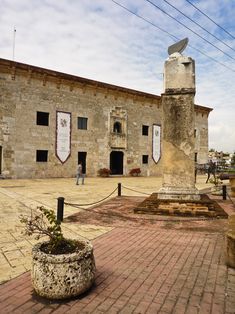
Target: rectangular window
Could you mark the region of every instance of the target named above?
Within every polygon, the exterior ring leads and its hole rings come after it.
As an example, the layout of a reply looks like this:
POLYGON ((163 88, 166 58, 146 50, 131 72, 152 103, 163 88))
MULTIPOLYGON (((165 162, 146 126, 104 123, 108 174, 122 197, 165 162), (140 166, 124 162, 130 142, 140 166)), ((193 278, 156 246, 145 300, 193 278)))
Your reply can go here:
POLYGON ((37 150, 36 153, 36 161, 39 162, 47 162, 48 160, 48 151, 46 150, 37 150))
POLYGON ((194 161, 197 162, 198 157, 198 153, 195 153, 194 157, 194 161))
POLYGON ((142 125, 142 135, 147 136, 148 136, 149 126, 146 125, 142 125))
POLYGON ((78 117, 78 121, 77 119, 78 123, 78 129, 82 129, 87 130, 87 126, 88 118, 84 117, 78 117))
POLYGON ((148 164, 148 157, 150 156, 146 155, 142 155, 142 163, 144 164, 148 164))
POLYGON ((37 125, 39 125, 48 126, 49 124, 49 113, 45 112, 41 112, 37 111, 36 121, 37 125))

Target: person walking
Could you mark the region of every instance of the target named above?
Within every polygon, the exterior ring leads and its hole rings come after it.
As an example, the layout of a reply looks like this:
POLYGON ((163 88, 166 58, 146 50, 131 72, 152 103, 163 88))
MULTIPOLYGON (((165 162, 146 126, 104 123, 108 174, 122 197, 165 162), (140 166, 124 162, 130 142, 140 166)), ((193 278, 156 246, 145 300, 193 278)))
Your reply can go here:
POLYGON ((81 177, 82 181, 82 184, 84 184, 84 179, 85 175, 83 173, 82 163, 80 162, 79 162, 77 170, 77 178, 76 185, 79 185, 79 180, 81 177))
POLYGON ((206 182, 207 184, 210 178, 211 174, 213 175, 215 181, 216 166, 215 162, 214 162, 211 160, 210 159, 209 165, 207 171, 207 178, 206 182))

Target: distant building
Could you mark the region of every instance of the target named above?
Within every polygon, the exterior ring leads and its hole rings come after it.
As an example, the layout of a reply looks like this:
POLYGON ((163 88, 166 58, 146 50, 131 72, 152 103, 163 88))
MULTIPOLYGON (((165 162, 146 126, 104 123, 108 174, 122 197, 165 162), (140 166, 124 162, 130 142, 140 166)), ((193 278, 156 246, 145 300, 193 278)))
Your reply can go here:
MULTIPOLYGON (((151 94, 83 78, 50 70, 8 60, 0 59, 0 174, 13 178, 27 178, 70 177, 75 176, 78 162, 82 161, 86 175, 95 176, 100 168, 110 168, 113 175, 128 175, 130 170, 137 167, 141 168, 142 175, 147 176, 161 175, 162 168, 161 161, 161 137, 161 96, 151 94)), ((200 164, 206 163, 208 159, 208 115, 212 109, 202 106, 195 105, 195 161, 200 164)))
POLYGON ((217 167, 225 168, 231 165, 233 154, 229 153, 224 153, 223 151, 217 152, 219 151, 210 150, 208 154, 208 159, 214 161, 217 165, 217 167))

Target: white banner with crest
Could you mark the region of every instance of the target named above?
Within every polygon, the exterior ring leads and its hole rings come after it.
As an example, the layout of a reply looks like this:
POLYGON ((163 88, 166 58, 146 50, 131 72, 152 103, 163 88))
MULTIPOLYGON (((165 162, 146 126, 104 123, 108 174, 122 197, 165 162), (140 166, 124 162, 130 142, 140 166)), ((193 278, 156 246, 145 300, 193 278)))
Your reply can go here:
POLYGON ((154 162, 156 163, 160 160, 161 154, 161 126, 159 125, 153 125, 152 143, 152 154, 154 162))
POLYGON ((59 160, 64 164, 69 157, 71 152, 71 113, 59 111, 57 111, 56 114, 56 155, 59 160))

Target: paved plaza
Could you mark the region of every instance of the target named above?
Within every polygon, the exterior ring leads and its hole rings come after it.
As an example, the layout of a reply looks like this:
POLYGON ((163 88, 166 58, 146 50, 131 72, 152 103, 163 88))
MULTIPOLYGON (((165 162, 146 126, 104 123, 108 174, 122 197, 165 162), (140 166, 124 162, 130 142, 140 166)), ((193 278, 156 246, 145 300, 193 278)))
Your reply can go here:
MULTIPOLYGON (((0 216, 1 220, 0 261, 1 265, 0 276, 0 313, 227 313, 235 313, 235 270, 226 266, 224 262, 224 233, 227 227, 227 219, 204 221, 205 220, 175 219, 164 216, 133 215, 132 206, 159 189, 161 185, 161 178, 141 178, 111 177, 113 178, 86 178, 85 185, 75 186, 75 179, 0 180, 0 216), (64 197, 66 203, 77 204, 91 204, 106 197, 114 192, 105 202, 94 206, 79 206, 84 209, 75 208, 71 205, 65 205, 63 229, 66 236, 88 238, 93 242, 97 269, 97 274, 94 287, 86 294, 74 299, 61 302, 53 302, 40 298, 34 294, 30 281, 30 255, 31 247, 37 241, 22 234, 22 227, 19 222, 19 214, 29 214, 31 210, 41 205, 56 209, 58 197, 64 197), (118 198, 116 189, 120 181, 124 197, 118 198)), ((218 197, 222 206, 229 215, 235 213, 234 207, 229 200, 223 201, 218 197)), ((212 186, 205 183, 206 176, 198 176, 197 187, 201 190, 212 186)))

